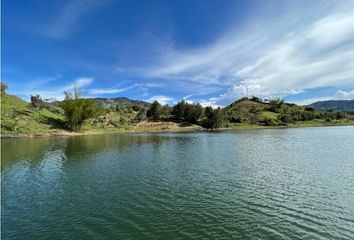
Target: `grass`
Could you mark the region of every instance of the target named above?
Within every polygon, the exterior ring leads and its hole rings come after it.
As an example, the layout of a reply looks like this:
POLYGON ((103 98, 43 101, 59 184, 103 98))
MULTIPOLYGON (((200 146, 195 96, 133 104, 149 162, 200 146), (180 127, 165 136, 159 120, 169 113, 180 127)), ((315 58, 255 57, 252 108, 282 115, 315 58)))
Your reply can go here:
POLYGON ((46 133, 55 131, 62 130, 64 126, 64 118, 60 114, 56 114, 46 109, 42 109, 38 111, 33 110, 28 103, 15 96, 9 95, 5 93, 1 93, 1 135, 7 135, 9 134, 14 135, 21 134, 42 133, 46 133))

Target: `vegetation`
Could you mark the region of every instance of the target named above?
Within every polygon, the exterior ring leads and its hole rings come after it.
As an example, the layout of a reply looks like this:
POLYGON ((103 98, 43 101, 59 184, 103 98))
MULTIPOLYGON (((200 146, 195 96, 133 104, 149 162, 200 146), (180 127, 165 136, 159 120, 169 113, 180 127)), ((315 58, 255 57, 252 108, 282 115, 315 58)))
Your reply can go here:
POLYGON ((206 107, 205 112, 206 119, 203 122, 203 127, 210 129, 214 129, 221 128, 223 125, 224 119, 224 115, 221 109, 220 108, 214 109, 211 107, 206 107))
POLYGON ((159 119, 162 113, 162 108, 161 104, 157 101, 155 100, 150 107, 147 112, 147 117, 154 119, 159 119))
POLYGON ((77 131, 81 130, 81 128, 86 119, 94 118, 100 114, 101 110, 99 107, 97 107, 94 101, 90 99, 68 99, 70 100, 65 100, 61 106, 63 108, 66 119, 66 123, 67 127, 73 130, 77 131))
POLYGON ((30 96, 31 104, 34 110, 38 111, 39 110, 45 106, 43 105, 45 105, 43 100, 42 99, 39 94, 35 95, 32 95, 30 96))
POLYGON ((81 97, 78 88, 71 92, 65 92, 65 100, 60 102, 52 99, 43 99, 38 95, 29 96, 32 102, 28 103, 16 97, 9 95, 5 92, 8 85, 1 83, 1 133, 7 135, 30 134, 42 134, 72 131, 103 131, 126 130, 131 131, 135 129, 148 132, 152 129, 168 129, 172 126, 186 128, 194 125, 193 129, 243 128, 287 126, 294 127, 298 126, 331 125, 354 125, 354 114, 349 112, 319 111, 311 107, 286 103, 281 99, 273 99, 268 102, 264 102, 259 98, 255 97, 249 98, 242 98, 224 108, 203 107, 199 104, 189 103, 183 100, 172 107, 167 105, 163 106, 156 101, 151 104, 122 98, 117 98, 125 104, 116 104, 116 99, 86 99, 81 97))
POLYGON ((8 85, 5 83, 1 81, 0 85, 0 89, 1 93, 5 93, 8 88, 8 85))

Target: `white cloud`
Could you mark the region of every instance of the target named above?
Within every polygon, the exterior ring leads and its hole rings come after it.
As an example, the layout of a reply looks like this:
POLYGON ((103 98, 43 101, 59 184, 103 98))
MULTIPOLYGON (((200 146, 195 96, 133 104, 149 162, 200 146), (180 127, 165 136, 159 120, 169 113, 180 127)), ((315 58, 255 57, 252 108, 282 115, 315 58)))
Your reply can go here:
POLYGON ((170 97, 161 95, 156 96, 150 97, 150 98, 145 100, 145 101, 150 102, 158 101, 161 105, 165 105, 170 103, 174 101, 174 99, 170 97))
POLYGON ((79 77, 81 78, 77 78, 70 87, 66 87, 66 88, 70 88, 75 87, 80 88, 90 85, 94 80, 94 78, 86 77, 79 77))
POLYGON ((135 87, 137 85, 133 85, 123 88, 118 88, 116 87, 104 89, 89 89, 88 92, 90 94, 112 94, 124 92, 129 90, 135 87))
POLYGON ((337 90, 334 96, 327 96, 312 98, 307 99, 299 101, 294 101, 294 103, 301 105, 308 105, 312 103, 320 101, 335 100, 350 100, 354 99, 354 90, 347 91, 341 90, 337 90))
MULTIPOLYGON (((64 98, 64 91, 69 91, 73 89, 75 87, 80 88, 80 90, 86 90, 82 88, 89 86, 94 80, 94 78, 90 77, 78 77, 80 78, 76 78, 73 82, 62 87, 47 87, 43 86, 44 80, 40 79, 40 80, 31 81, 28 86, 29 86, 26 90, 20 91, 14 91, 14 94, 19 95, 26 96, 25 100, 29 100, 29 96, 35 94, 39 94, 43 99, 50 98, 54 98, 58 100, 63 100, 64 98)), ((53 78, 47 78, 50 79, 46 82, 51 82, 53 78)), ((57 81, 57 78, 53 79, 57 81)))
POLYGON ((85 14, 91 11, 107 2, 106 0, 76 0, 74 1, 69 1, 59 12, 56 17, 55 21, 50 21, 49 20, 50 24, 44 26, 44 28, 41 34, 45 34, 46 36, 59 39, 63 39, 68 37, 72 34, 79 29, 78 22, 85 14))
POLYGON ((222 87, 227 89, 226 93, 204 101, 218 105, 223 105, 245 95, 248 87, 249 96, 256 95, 262 97, 286 96, 312 89, 327 87, 334 87, 338 89, 345 86, 352 86, 354 77, 354 2, 340 1, 336 7, 332 6, 327 8, 316 2, 310 12, 304 12, 302 6, 298 6, 298 13, 311 16, 311 18, 301 18, 297 15, 287 14, 272 18, 268 16, 271 20, 267 21, 267 16, 259 16, 255 23, 250 23, 248 27, 237 33, 226 34, 213 44, 205 47, 185 50, 180 50, 172 47, 164 50, 159 63, 146 69, 138 69, 135 74, 148 78, 169 79, 164 83, 169 86, 180 84, 186 94, 191 94, 207 86, 216 89, 222 87))
POLYGON ((335 99, 340 100, 350 100, 354 99, 354 90, 350 91, 348 91, 338 90, 335 95, 335 99))

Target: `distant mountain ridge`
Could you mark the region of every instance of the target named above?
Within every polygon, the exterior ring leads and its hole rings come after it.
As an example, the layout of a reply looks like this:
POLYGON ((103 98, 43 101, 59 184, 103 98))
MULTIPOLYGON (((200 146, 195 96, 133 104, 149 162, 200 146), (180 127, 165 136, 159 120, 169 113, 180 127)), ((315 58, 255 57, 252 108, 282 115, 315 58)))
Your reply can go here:
POLYGON ((313 103, 307 106, 322 111, 328 111, 332 110, 333 111, 341 111, 354 112, 354 99, 350 100, 335 100, 321 101, 313 103))
POLYGON ((124 97, 117 97, 115 98, 93 98, 97 103, 99 105, 105 107, 109 107, 119 105, 131 106, 132 105, 138 105, 146 107, 148 107, 152 104, 141 100, 135 100, 124 97))

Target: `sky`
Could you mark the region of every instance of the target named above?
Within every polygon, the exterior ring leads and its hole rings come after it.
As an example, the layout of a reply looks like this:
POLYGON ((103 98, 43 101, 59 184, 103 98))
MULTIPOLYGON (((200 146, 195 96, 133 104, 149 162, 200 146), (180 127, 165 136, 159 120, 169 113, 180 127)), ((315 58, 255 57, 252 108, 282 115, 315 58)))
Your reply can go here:
POLYGON ((71 90, 75 86, 80 88, 83 97, 126 97, 150 102, 156 100, 163 104, 173 105, 182 99, 207 106, 225 106, 242 97, 255 96, 268 99, 280 97, 289 102, 308 104, 315 101, 334 99, 354 99, 354 0, 270 0, 264 1, 254 0, 192 0, 160 0, 147 1, 141 0, 2 0, 2 47, 1 80, 9 85, 8 92, 27 100, 31 94, 39 94, 44 98, 64 99, 63 91, 71 90))

